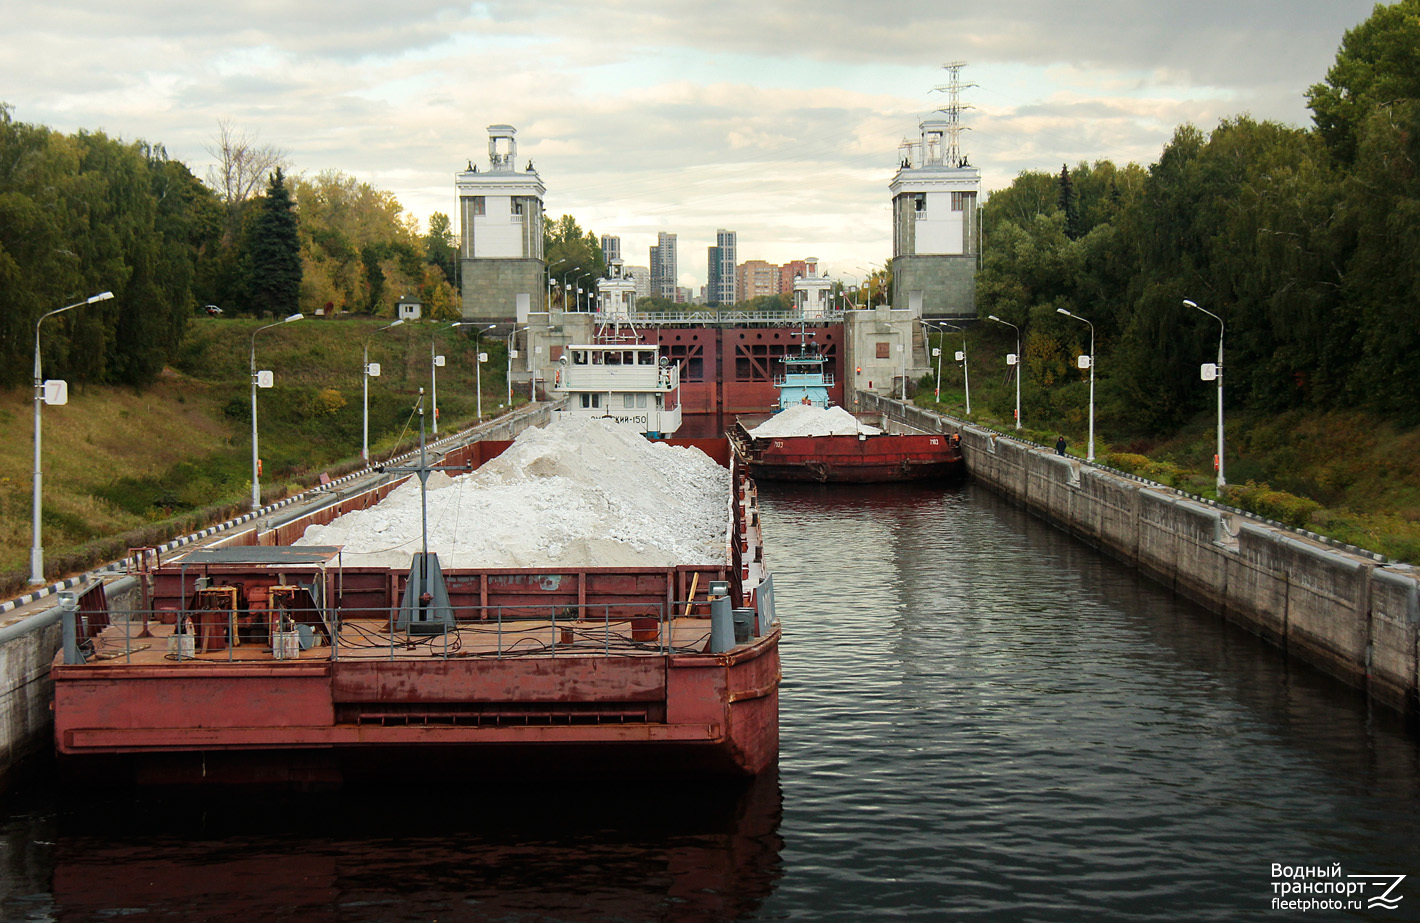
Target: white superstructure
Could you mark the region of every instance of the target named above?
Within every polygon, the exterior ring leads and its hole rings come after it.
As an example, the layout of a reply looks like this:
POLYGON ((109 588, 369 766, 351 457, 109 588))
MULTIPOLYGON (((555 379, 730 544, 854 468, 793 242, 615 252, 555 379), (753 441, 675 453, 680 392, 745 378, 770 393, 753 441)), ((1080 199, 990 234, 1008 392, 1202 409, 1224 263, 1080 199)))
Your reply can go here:
POLYGON ((659 346, 633 342, 613 341, 592 344, 573 344, 565 348, 556 368, 554 388, 567 398, 567 406, 558 413, 607 419, 653 437, 667 436, 679 430, 683 411, 679 399, 679 366, 661 358, 659 346))

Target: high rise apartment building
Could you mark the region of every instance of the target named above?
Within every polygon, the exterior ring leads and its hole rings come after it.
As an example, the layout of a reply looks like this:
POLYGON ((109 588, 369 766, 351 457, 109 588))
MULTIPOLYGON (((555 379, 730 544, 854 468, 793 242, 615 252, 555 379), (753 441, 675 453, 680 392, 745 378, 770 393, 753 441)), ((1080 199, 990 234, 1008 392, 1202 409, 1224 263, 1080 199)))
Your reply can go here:
POLYGON ((677 300, 679 292, 676 245, 677 235, 673 233, 659 232, 657 245, 650 248, 650 287, 652 296, 664 298, 673 302, 677 300))
POLYGON ((716 235, 716 245, 708 248, 707 271, 706 304, 733 305, 737 300, 736 282, 737 238, 736 232, 718 228, 716 235))
POLYGON ((621 240, 619 236, 611 235, 602 235, 600 239, 600 243, 605 265, 610 267, 614 261, 618 261, 622 259, 621 252, 621 240))
POLYGON ((781 267, 762 260, 749 260, 736 267, 736 294, 735 301, 744 302, 761 296, 781 294, 781 267))

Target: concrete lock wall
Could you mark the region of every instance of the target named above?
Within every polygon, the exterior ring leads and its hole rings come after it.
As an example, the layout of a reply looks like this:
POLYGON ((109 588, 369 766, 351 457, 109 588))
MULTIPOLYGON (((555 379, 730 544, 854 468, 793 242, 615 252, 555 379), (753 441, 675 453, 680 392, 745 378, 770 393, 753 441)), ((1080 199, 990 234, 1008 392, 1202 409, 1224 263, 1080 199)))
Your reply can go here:
POLYGON ((1420 580, 1409 565, 1390 565, 1360 550, 1334 546, 1317 537, 1179 493, 1161 485, 1095 465, 866 392, 857 393, 862 412, 882 413, 928 431, 960 432, 968 472, 976 480, 1095 547, 1134 566, 1159 583, 1245 627, 1292 655, 1364 690, 1374 700, 1411 717, 1420 716, 1420 580))

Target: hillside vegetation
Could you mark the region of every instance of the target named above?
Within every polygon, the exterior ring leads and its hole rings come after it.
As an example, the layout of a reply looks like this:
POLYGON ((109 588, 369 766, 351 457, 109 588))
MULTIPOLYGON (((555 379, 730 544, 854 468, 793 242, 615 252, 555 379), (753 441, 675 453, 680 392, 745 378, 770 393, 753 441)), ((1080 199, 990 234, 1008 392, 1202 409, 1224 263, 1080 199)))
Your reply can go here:
MULTIPOLYGON (((1225 407, 1227 488, 1219 499, 1213 462, 1216 449, 1216 408, 1197 412, 1168 434, 1149 434, 1129 425, 1126 419, 1105 410, 1096 390, 1096 461, 1196 495, 1213 498, 1297 528, 1303 528, 1407 562, 1420 562, 1420 428, 1400 426, 1385 416, 1363 410, 1340 411, 1295 409, 1276 412, 1225 407)), ((935 401, 936 371, 917 382, 916 404, 1014 434, 1015 384, 1004 357, 1015 350, 1014 333, 984 322, 964 334, 971 367, 971 414, 966 414, 964 381, 960 362, 948 362, 941 368, 941 401, 935 401)), ((1088 384, 1077 380, 1034 378, 1028 365, 1022 383, 1022 437, 1050 447, 1059 435, 1066 435, 1069 454, 1084 457, 1088 438, 1088 384)), ((951 357, 963 342, 963 333, 945 336, 944 353, 951 357)), ((1213 384, 1195 381, 1194 388, 1206 399, 1217 399, 1213 384)), ((931 345, 943 342, 934 334, 931 345)))
MULTIPOLYGON (((68 405, 43 407, 43 520, 46 573, 51 578, 123 556, 127 548, 153 544, 249 508, 251 487, 250 355, 253 332, 269 320, 193 319, 174 363, 146 390, 91 385, 71 390, 68 405)), ((473 339, 443 323, 414 322, 373 335, 388 319, 310 319, 266 330, 256 340, 258 368, 275 372, 275 387, 257 391, 263 502, 271 502, 329 472, 333 475, 358 466, 362 432, 362 351, 368 337, 371 361, 381 363, 381 376, 370 380, 370 444, 375 459, 418 444, 420 388, 430 391, 430 347, 434 337, 448 364, 439 370, 438 397, 442 434, 476 419, 473 339)), ((0 538, 0 588, 14 592, 27 581, 32 537, 33 396, 29 388, 0 391, 0 425, 9 438, 0 443, 0 513, 6 526, 0 538)), ((478 347, 489 355, 482 386, 484 416, 496 415, 506 400, 506 354, 502 340, 483 338, 478 347)))

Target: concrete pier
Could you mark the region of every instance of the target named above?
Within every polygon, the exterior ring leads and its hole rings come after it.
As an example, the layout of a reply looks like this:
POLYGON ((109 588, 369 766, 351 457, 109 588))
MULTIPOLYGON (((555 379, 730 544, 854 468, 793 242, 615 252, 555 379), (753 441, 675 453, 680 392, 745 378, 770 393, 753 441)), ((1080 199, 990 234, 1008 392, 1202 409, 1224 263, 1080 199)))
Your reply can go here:
POLYGON ((1284 651, 1364 691, 1370 698, 1411 718, 1420 717, 1420 585, 1413 567, 1391 564, 1362 550, 1334 545, 1317 537, 1118 472, 875 395, 858 392, 863 411, 884 413, 928 431, 960 432, 966 465, 973 478, 1087 543, 1135 567, 1149 577, 1272 642, 1284 651))

